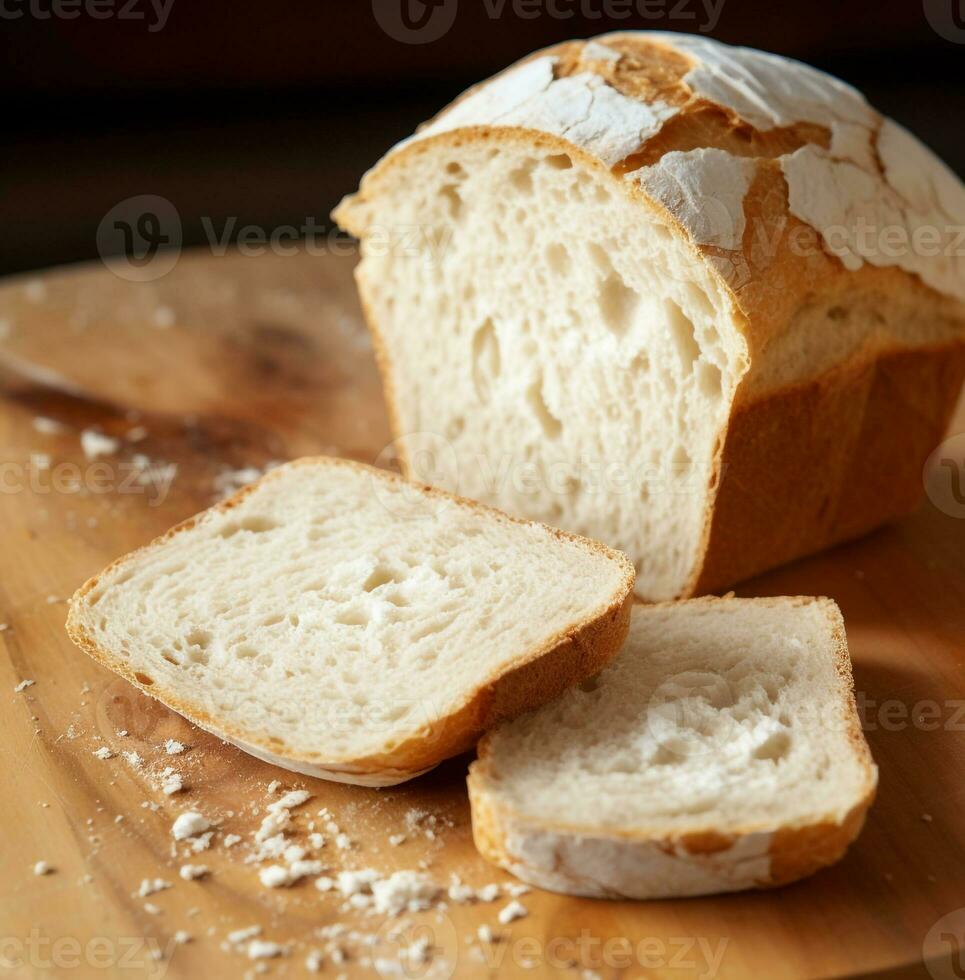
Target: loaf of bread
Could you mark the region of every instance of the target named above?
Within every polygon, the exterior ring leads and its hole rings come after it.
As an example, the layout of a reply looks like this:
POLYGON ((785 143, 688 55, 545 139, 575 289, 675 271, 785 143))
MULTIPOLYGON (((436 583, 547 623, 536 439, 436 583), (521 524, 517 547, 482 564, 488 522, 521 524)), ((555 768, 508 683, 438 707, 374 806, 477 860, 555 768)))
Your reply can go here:
POLYGON ((851 87, 805 64, 684 34, 640 32, 567 43, 537 53, 465 94, 378 163, 334 215, 363 245, 357 280, 379 357, 400 455, 410 474, 518 514, 593 537, 629 553, 636 566, 638 594, 661 600, 716 590, 770 567, 866 532, 913 509, 921 496, 921 464, 943 435, 965 371, 965 189, 955 175, 905 129, 879 114, 851 87))
POLYGON ((875 792, 877 773, 859 724, 851 687, 851 668, 841 614, 832 600, 803 598, 704 599, 633 608, 629 639, 618 657, 595 680, 573 689, 557 701, 494 730, 483 739, 469 778, 474 838, 482 854, 527 882, 551 890, 596 897, 669 898, 787 884, 839 859, 859 832, 875 792))
POLYGON ((485 728, 549 699, 601 669, 618 652, 628 626, 634 568, 626 557, 597 544, 536 524, 512 520, 498 512, 348 461, 317 458, 282 466, 228 500, 180 525, 146 547, 120 559, 83 586, 71 600, 68 633, 90 656, 194 722, 258 757, 297 772, 362 785, 387 785, 408 779, 473 746, 485 728))

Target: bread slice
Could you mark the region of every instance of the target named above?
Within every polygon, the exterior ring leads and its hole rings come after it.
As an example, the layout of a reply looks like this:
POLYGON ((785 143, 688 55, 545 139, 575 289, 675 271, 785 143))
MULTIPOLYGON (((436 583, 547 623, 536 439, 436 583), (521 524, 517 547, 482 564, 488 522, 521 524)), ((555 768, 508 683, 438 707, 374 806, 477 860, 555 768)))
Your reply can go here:
POLYGON ((566 693, 560 700, 498 728, 483 739, 469 777, 474 838, 481 853, 525 881, 553 891, 596 897, 657 898, 703 894, 785 884, 839 859, 860 830, 878 778, 855 711, 849 658, 841 613, 831 600, 806 598, 708 599, 633 608, 629 638, 621 654, 595 679, 566 693))
POLYGON ((151 544, 118 560, 82 587, 72 598, 67 628, 73 640, 95 659, 197 724, 258 757, 302 773, 354 784, 387 785, 404 781, 473 746, 483 729, 554 697, 567 687, 597 672, 618 651, 628 627, 633 570, 628 558, 603 546, 538 524, 522 522, 443 492, 406 483, 392 474, 342 460, 313 457, 282 466, 230 499, 177 526, 151 544))
POLYGON ((914 509, 922 493, 921 467, 948 424, 965 373, 965 261, 954 235, 965 222, 965 186, 929 150, 844 83, 797 61, 681 33, 629 32, 562 44, 536 53, 468 92, 382 159, 334 215, 362 244, 357 280, 378 353, 401 458, 410 476, 421 480, 419 448, 427 433, 452 447, 431 478, 438 485, 523 516, 604 541, 635 560, 638 594, 653 601, 720 591, 745 577, 867 531, 914 509), (920 232, 935 248, 914 247, 920 232))

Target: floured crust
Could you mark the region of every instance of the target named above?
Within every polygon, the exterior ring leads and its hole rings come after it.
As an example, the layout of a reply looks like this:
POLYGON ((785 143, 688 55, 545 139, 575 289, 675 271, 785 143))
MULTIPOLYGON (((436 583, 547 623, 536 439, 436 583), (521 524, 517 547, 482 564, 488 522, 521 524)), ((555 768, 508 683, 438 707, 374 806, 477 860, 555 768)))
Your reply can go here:
MULTIPOLYGON (((778 886, 795 881, 839 860, 860 831, 876 791, 877 771, 862 731, 854 700, 852 672, 843 621, 836 605, 830 599, 798 597, 797 603, 820 603, 834 639, 834 654, 847 726, 845 734, 865 777, 854 789, 854 803, 845 814, 831 815, 804 825, 770 825, 756 821, 750 812, 744 825, 724 831, 712 826, 676 835, 667 828, 628 827, 617 830, 555 822, 541 823, 514 811, 499 795, 496 767, 490 751, 491 734, 481 740, 467 780, 471 804, 474 841, 482 856, 527 882, 548 890, 587 897, 636 899, 682 897, 778 886)), ((706 597, 695 602, 727 603, 729 598, 706 597)), ((759 599, 758 603, 786 604, 787 599, 759 599)))
MULTIPOLYGON (((511 665, 492 675, 487 682, 468 694, 460 708, 413 733, 391 750, 359 759, 334 759, 315 754, 297 758, 287 754, 267 734, 242 731, 215 717, 171 691, 144 682, 132 668, 95 643, 84 619, 87 597, 104 575, 132 561, 176 535, 192 529, 206 511, 177 525, 151 543, 120 558, 83 585, 71 598, 66 630, 74 643, 100 664, 112 670, 146 694, 157 699, 202 728, 264 760, 304 774, 360 785, 388 786, 414 778, 448 758, 470 749, 487 728, 557 697, 562 691, 597 673, 617 654, 628 632, 634 575, 632 563, 622 554, 599 543, 552 528, 545 529, 559 539, 575 542, 620 563, 625 577, 611 602, 600 614, 546 640, 541 646, 521 653, 511 665)), ((492 508, 429 486, 419 487, 428 496, 469 508, 497 520, 523 525, 536 523, 512 518, 492 508)), ((406 483, 397 475, 345 459, 314 457, 295 461, 287 466, 328 465, 355 468, 387 482, 406 483)), ((275 469, 209 510, 224 511, 234 508, 256 488, 279 477, 275 469)))

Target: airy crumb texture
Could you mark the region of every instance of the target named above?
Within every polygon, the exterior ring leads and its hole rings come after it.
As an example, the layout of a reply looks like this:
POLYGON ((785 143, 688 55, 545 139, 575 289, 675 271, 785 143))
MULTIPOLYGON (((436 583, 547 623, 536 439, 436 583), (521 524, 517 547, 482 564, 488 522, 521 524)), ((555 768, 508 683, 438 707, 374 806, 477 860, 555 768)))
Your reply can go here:
POLYGON ((710 599, 633 609, 629 639, 619 657, 596 678, 566 693, 561 699, 499 728, 484 739, 470 777, 474 831, 482 852, 526 880, 557 890, 642 897, 715 891, 788 880, 837 858, 857 832, 876 785, 876 772, 859 726, 851 689, 850 666, 840 614, 830 599, 785 598, 752 600, 710 599), (799 863, 779 849, 807 851, 799 863))
POLYGON ((258 483, 118 562, 77 592, 67 628, 77 643, 150 694, 253 753, 294 769, 353 781, 353 770, 389 774, 386 782, 403 780, 468 747, 486 725, 536 705, 595 671, 614 655, 625 633, 634 570, 624 555, 541 525, 519 522, 470 502, 409 484, 389 474, 339 460, 313 459, 277 468, 258 483), (313 768, 329 764, 344 770, 336 775, 313 768), (510 673, 514 684, 497 686, 510 673))

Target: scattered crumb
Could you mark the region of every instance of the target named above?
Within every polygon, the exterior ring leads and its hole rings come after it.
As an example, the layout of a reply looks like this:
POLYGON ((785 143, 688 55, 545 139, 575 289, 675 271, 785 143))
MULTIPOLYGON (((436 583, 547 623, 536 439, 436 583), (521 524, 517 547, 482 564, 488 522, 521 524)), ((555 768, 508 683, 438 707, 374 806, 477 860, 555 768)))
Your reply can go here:
POLYGON ((154 915, 159 915, 162 913, 162 909, 158 906, 152 903, 144 903, 143 907, 145 911, 149 914, 154 915))
POLYGON ((209 849, 211 841, 213 835, 213 831, 208 831, 196 837, 191 842, 191 848, 194 853, 199 853, 205 850, 209 849))
POLYGON ((125 432, 125 437, 128 441, 135 442, 141 441, 147 437, 149 431, 143 426, 136 426, 125 432))
POLYGON ((139 769, 143 763, 143 758, 135 750, 122 753, 124 758, 132 768, 139 769))
POLYGON ((407 840, 406 834, 396 834, 392 835, 388 838, 390 845, 394 847, 399 846, 407 840))
POLYGON ((232 847, 241 841, 241 836, 236 834, 227 834, 224 838, 223 843, 225 847, 232 847))
POLYGON ((206 818, 196 811, 186 811, 178 816, 172 826, 171 832, 176 840, 184 840, 199 834, 208 829, 210 825, 206 818))
POLYGON ((483 924, 478 927, 477 932, 478 938, 481 942, 491 944, 497 941, 497 935, 489 925, 483 924))
POLYGON ((210 870, 207 866, 201 865, 197 865, 185 864, 180 867, 179 872, 180 877, 184 880, 195 880, 203 877, 209 874, 210 870))
POLYGON ((172 739, 168 739, 165 743, 165 750, 167 754, 172 755, 180 754, 184 752, 186 747, 184 744, 179 741, 172 739))
POLYGON ((181 775, 173 770, 168 768, 163 771, 161 775, 162 781, 161 787, 162 791, 165 795, 172 795, 182 790, 184 785, 181 775))
POLYGON ((251 939, 260 935, 262 930, 260 926, 255 925, 246 928, 233 931, 227 935, 227 941, 232 944, 236 945, 241 944, 251 939))
POLYGON ((174 935, 173 939, 176 945, 184 945, 194 940, 191 934, 183 930, 178 930, 174 935))
POLYGON ((47 417, 38 416, 33 419, 33 428, 39 433, 53 435, 62 433, 66 431, 66 427, 58 421, 47 417))
POLYGON ((247 953, 249 959, 254 959, 273 958, 288 955, 288 947, 274 942, 264 940, 254 939, 248 944, 247 953))
POLYGON ((159 878, 152 879, 143 879, 138 890, 138 896, 143 898, 160 891, 171 888, 171 883, 159 878))
POLYGON ((932 822, 933 818, 931 814, 927 813, 922 813, 921 819, 926 822, 932 822))
POLYGON ((33 874, 37 876, 43 876, 52 873, 54 869, 46 861, 40 860, 35 863, 33 867, 33 874))
POLYGON ((17 694, 34 685, 35 681, 31 679, 25 679, 21 680, 19 684, 15 686, 14 690, 17 694))
POLYGON ((305 966, 308 971, 312 973, 316 973, 321 972, 324 961, 323 955, 318 950, 313 950, 308 953, 305 960, 305 966))
POLYGON ((82 449, 86 458, 90 461, 104 455, 110 455, 116 452, 120 445, 119 440, 92 429, 86 429, 81 432, 80 438, 82 449))
POLYGON ((95 757, 101 760, 107 760, 112 758, 116 755, 108 746, 103 746, 92 752, 95 757))
POLYGON ((516 900, 513 900, 498 913, 498 920, 501 924, 506 925, 518 919, 525 918, 528 914, 528 909, 516 900))

